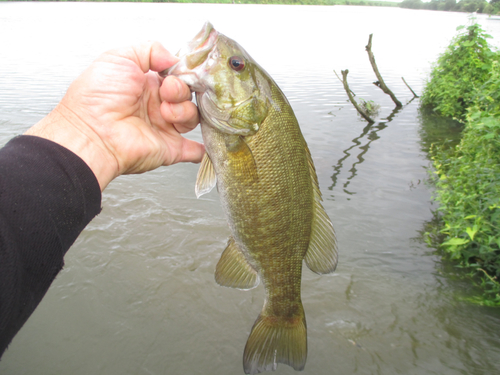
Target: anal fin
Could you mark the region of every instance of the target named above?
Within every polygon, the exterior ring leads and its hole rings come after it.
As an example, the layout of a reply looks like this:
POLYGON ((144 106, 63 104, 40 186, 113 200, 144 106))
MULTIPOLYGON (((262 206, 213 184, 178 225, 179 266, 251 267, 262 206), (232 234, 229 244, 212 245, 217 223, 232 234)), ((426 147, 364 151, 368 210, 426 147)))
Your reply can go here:
POLYGON ((220 259, 216 267, 215 276, 216 281, 219 285, 229 287, 245 290, 251 289, 255 287, 259 284, 259 278, 257 273, 254 268, 250 265, 232 237, 231 237, 226 248, 222 254, 220 259))

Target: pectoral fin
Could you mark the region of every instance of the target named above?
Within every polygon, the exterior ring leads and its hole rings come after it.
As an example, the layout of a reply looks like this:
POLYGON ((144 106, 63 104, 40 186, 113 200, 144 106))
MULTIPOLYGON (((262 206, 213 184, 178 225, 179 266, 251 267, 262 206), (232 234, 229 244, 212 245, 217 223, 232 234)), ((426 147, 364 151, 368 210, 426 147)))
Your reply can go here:
POLYGON ((216 184, 217 179, 213 165, 207 153, 205 153, 201 163, 200 168, 198 172, 197 179, 195 187, 195 191, 197 198, 205 194, 210 192, 216 184))
POLYGON ((245 138, 241 136, 225 136, 225 142, 227 150, 231 155, 231 163, 235 164, 233 169, 237 175, 238 178, 242 181, 244 180, 251 184, 258 182, 258 174, 257 165, 251 149, 245 140, 245 138))
POLYGON ((250 265, 232 237, 231 237, 226 248, 222 254, 220 259, 216 267, 215 276, 216 281, 219 285, 229 287, 246 290, 256 287, 259 283, 259 278, 254 268, 250 265))
POLYGON ((337 243, 334 229, 332 224, 321 203, 322 199, 314 166, 309 150, 307 148, 308 159, 310 172, 313 185, 314 203, 312 227, 312 232, 308 250, 305 257, 306 264, 311 271, 320 274, 325 274, 333 272, 336 268, 338 259, 337 243))

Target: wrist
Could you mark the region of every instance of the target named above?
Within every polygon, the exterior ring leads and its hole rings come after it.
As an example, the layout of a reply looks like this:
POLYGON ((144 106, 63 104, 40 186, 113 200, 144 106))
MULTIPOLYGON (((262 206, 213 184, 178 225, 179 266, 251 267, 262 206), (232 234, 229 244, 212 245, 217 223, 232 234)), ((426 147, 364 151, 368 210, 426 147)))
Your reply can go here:
POLYGON ((52 141, 70 150, 82 159, 90 168, 93 172, 97 180, 102 192, 113 178, 118 177, 118 165, 117 161, 99 137, 82 119, 63 104, 59 103, 53 111, 27 131, 25 134, 41 137, 52 141))

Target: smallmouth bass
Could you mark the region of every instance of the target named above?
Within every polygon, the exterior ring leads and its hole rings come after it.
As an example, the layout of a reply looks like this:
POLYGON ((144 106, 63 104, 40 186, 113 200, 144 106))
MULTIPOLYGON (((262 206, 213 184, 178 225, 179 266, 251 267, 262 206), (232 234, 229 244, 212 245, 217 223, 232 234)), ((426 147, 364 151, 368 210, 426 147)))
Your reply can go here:
POLYGON ((207 22, 203 28, 179 55, 182 60, 159 75, 176 75, 195 92, 200 115, 201 128, 206 150, 198 175, 195 189, 197 197, 209 192, 216 184, 231 232, 228 243, 216 267, 215 278, 219 285, 246 290, 256 287, 261 279, 265 288, 266 296, 263 308, 253 327, 244 350, 243 365, 246 374, 253 374, 276 369, 278 363, 284 363, 298 370, 304 370, 307 354, 307 337, 305 316, 300 294, 303 259, 311 271, 321 274, 333 273, 337 264, 337 246, 333 226, 321 203, 322 199, 312 158, 292 109, 285 96, 267 72, 260 67, 240 45, 218 32, 207 22))

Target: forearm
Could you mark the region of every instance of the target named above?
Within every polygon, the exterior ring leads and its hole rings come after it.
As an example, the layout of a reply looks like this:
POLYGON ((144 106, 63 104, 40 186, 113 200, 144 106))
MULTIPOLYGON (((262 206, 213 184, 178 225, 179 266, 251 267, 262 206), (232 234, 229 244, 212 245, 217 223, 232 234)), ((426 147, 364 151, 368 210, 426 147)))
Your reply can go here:
POLYGON ((0 356, 14 336, 35 309, 64 263, 63 258, 66 252, 84 228, 100 210, 101 198, 100 189, 93 173, 79 157, 66 149, 52 142, 36 137, 21 136, 10 141, 4 148, 0 149, 0 356))
POLYGON ((102 192, 112 179, 117 178, 117 162, 101 140, 97 134, 96 134, 72 111, 62 101, 53 111, 26 132, 25 134, 39 137, 47 139, 60 145, 71 151, 83 160, 93 172, 98 182, 102 192))

